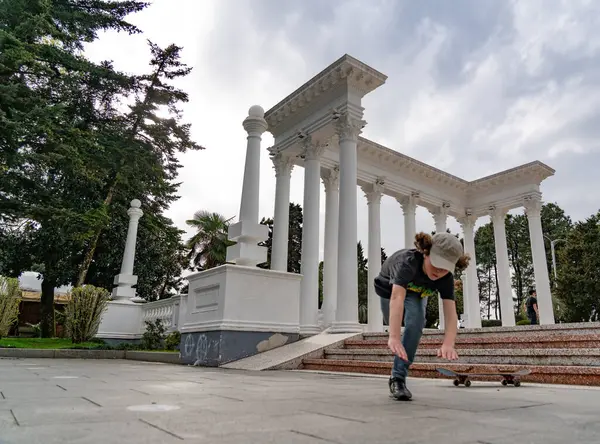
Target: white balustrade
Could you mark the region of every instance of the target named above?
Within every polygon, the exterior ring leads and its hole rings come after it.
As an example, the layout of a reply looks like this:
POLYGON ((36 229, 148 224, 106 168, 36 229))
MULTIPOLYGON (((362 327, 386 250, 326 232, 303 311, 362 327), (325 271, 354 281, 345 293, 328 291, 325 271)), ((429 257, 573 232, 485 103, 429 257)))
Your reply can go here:
POLYGON ((143 333, 146 328, 145 322, 153 322, 160 318, 168 333, 179 329, 179 313, 180 295, 177 295, 170 298, 146 303, 142 305, 143 312, 142 319, 142 324, 141 328, 143 333))

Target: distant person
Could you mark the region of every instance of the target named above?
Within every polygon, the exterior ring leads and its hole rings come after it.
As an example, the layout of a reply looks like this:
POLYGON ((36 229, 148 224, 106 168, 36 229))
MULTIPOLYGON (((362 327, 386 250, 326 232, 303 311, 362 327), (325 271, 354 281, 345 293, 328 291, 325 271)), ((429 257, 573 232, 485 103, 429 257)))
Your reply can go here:
POLYGON ((374 280, 375 290, 380 297, 384 321, 389 327, 389 335, 388 346, 395 355, 392 373, 388 383, 391 396, 398 400, 410 400, 413 396, 406 386, 408 370, 413 361, 424 329, 426 309, 428 297, 439 294, 443 302, 443 311, 446 322, 444 342, 437 353, 438 357, 450 360, 457 360, 458 356, 454 346, 457 333, 458 318, 454 292, 454 273, 456 268, 463 269, 468 266, 469 256, 464 254, 462 245, 456 236, 448 233, 439 233, 432 236, 420 232, 415 239, 416 248, 399 250, 390 256, 382 265, 380 274, 374 280), (405 330, 401 341, 401 326, 404 319, 405 330))
POLYGON ((537 294, 535 289, 529 289, 529 296, 526 302, 526 307, 527 317, 529 318, 531 325, 539 324, 539 312, 538 307, 537 294))

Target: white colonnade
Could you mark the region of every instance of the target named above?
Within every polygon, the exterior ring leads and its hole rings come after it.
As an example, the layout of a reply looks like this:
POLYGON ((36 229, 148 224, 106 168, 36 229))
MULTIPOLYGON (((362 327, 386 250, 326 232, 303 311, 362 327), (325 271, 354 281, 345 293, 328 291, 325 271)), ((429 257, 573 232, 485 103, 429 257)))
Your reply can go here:
MULTIPOLYGON (((356 332, 365 329, 358 323, 357 232, 357 202, 359 185, 367 198, 369 227, 368 250, 369 270, 368 329, 376 332, 383 329, 378 298, 371 287, 381 265, 381 199, 385 194, 397 200, 404 215, 404 247, 413 248, 415 233, 422 230, 416 225, 416 210, 419 205, 431 211, 437 232, 446 231, 448 217, 454 217, 462 227, 465 249, 472 261, 463 276, 464 312, 467 327, 481 327, 481 320, 474 238, 478 218, 489 215, 493 221, 503 325, 512 326, 515 322, 504 220, 507 211, 525 206, 529 220, 536 285, 542 324, 554 323, 553 313, 540 218, 541 182, 555 173, 553 169, 538 161, 533 162, 472 181, 466 181, 401 153, 402 146, 392 150, 359 136, 364 128, 362 98, 384 84, 388 77, 348 55, 344 55, 263 114, 256 112, 260 107, 253 107, 245 124, 251 136, 267 130, 274 136, 274 146, 269 149, 276 171, 276 186, 271 269, 287 272, 290 176, 294 164, 304 168, 303 238, 302 245, 300 315, 300 333, 313 334, 322 328, 318 323, 318 280, 320 223, 319 216, 321 180, 325 188, 325 226, 322 312, 325 325, 333 332, 356 332)), ((253 226, 246 236, 246 244, 259 238, 253 226)), ((440 299, 440 328, 445 327, 440 299)), ((248 145, 248 155, 254 155, 254 145, 248 145)), ((248 219, 257 224, 253 213, 248 219)))
MULTIPOLYGON (((351 157, 332 168, 323 167, 316 157, 323 154, 323 148, 312 145, 306 152, 304 223, 302 259, 303 280, 301 306, 303 333, 316 332, 318 293, 318 252, 319 234, 318 215, 320 188, 316 179, 316 172, 320 169, 326 200, 323 284, 323 317, 325 325, 333 331, 354 331, 362 328, 358 323, 358 299, 356 265, 356 178, 349 175, 353 182, 345 182, 345 200, 340 185, 346 162, 353 171, 357 162, 351 157)), ((515 319, 505 227, 506 208, 492 205, 485 214, 475 215, 467 208, 462 216, 454 216, 461 226, 465 252, 471 256, 470 264, 463 274, 464 314, 468 328, 481 328, 481 314, 474 240, 476 223, 479 217, 489 214, 493 223, 495 241, 502 320, 503 326, 515 326, 515 319)), ((381 268, 381 198, 386 193, 384 177, 361 186, 368 204, 368 266, 369 270, 368 311, 367 331, 383 331, 379 299, 371 284, 381 268)), ((541 196, 533 194, 523 200, 529 218, 538 295, 550 294, 547 270, 545 266, 539 210, 541 196), (544 284, 549 289, 543 292, 544 284)), ((416 210, 420 203, 418 191, 406 196, 395 196, 404 216, 404 246, 413 249, 415 233, 420 230, 416 227, 416 210)), ((275 212, 281 223, 289 224, 285 209, 289 208, 289 166, 285 171, 286 179, 279 178, 280 164, 291 165, 291 160, 279 154, 273 157, 277 173, 275 212)), ((272 269, 284 270, 287 263, 287 230, 278 227, 277 217, 274 224, 272 269)), ((436 232, 446 232, 450 203, 443 202, 437 207, 426 205, 434 220, 436 232)), ((540 299, 540 305, 551 308, 542 312, 542 323, 553 323, 551 298, 540 299)), ((444 329, 443 304, 438 295, 440 329, 444 329)))

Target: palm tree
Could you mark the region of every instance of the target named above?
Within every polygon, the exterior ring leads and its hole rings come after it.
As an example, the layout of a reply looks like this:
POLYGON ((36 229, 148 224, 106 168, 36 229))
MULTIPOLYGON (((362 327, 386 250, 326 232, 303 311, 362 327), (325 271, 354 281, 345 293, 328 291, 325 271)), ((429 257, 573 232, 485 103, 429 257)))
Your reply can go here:
POLYGON ((228 240, 228 231, 229 223, 233 218, 226 219, 219 213, 202 210, 195 213, 193 219, 185 221, 188 225, 196 228, 197 232, 188 242, 188 247, 190 250, 188 257, 192 269, 199 270, 206 270, 226 263, 226 253, 228 247, 236 243, 228 240))

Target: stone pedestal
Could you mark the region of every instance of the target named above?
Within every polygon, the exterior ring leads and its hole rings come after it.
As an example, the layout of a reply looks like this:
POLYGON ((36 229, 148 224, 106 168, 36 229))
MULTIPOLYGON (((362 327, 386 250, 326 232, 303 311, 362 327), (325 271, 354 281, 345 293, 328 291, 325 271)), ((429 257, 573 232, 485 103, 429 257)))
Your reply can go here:
POLYGON ((226 264, 222 266, 188 276, 189 285, 188 298, 185 312, 180 320, 181 343, 180 348, 183 363, 204 366, 216 366, 262 352, 298 340, 300 323, 300 287, 301 275, 279 271, 267 270, 258 268, 226 264))
POLYGON ((109 343, 114 342, 114 343, 138 341, 141 337, 140 327, 142 324, 143 308, 142 304, 136 303, 126 299, 119 299, 108 302, 106 310, 103 315, 96 337, 104 340, 109 343))

